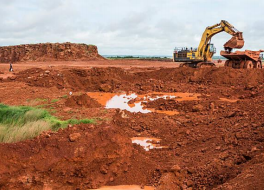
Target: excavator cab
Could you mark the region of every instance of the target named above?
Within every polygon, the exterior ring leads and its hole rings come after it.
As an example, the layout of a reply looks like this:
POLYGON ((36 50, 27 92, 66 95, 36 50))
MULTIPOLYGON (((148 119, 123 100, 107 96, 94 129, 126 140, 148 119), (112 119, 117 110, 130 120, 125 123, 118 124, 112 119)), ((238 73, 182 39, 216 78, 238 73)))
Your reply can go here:
MULTIPOLYGON (((216 53, 216 49, 214 45, 215 44, 208 44, 210 54, 211 53, 216 53)), ((207 50, 206 49, 206 51, 207 51, 207 50)))

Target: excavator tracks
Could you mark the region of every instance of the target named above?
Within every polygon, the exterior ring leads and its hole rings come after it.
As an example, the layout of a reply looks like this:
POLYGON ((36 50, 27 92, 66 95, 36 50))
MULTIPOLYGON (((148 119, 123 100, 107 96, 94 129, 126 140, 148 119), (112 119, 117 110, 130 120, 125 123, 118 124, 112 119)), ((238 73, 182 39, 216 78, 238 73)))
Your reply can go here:
POLYGON ((212 62, 203 62, 193 63, 189 62, 191 63, 182 63, 178 66, 181 67, 187 67, 198 68, 202 68, 215 67, 216 65, 212 62))
POLYGON ((197 68, 205 68, 217 66, 212 62, 200 62, 197 64, 197 68))

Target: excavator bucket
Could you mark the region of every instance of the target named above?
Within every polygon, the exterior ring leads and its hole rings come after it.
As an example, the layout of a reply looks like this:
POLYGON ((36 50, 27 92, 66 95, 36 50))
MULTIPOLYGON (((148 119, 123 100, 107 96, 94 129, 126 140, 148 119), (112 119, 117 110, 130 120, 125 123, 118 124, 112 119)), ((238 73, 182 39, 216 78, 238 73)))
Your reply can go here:
POLYGON ((234 49, 232 48, 241 49, 244 45, 244 40, 242 34, 242 32, 237 32, 229 41, 224 44, 224 48, 227 49, 234 49))

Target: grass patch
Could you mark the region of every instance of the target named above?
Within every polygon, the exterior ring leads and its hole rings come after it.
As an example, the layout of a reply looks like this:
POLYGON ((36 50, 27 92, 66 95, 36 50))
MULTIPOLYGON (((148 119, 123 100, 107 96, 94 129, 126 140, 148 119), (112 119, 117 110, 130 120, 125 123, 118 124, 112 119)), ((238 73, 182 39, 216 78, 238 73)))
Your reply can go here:
POLYGON ((27 102, 35 101, 36 102, 48 102, 48 99, 45 99, 38 98, 34 99, 27 99, 27 102))
POLYGON ((51 103, 54 103, 59 101, 59 99, 55 99, 51 100, 51 103))
POLYGON ((68 96, 67 95, 63 95, 62 98, 68 98, 68 96))
POLYGON ((31 106, 37 105, 40 104, 47 103, 48 101, 48 99, 37 98, 35 99, 27 99, 27 103, 31 106))
POLYGON ((109 112, 107 111, 109 110, 105 109, 100 112, 106 114, 109 112))
POLYGON ((43 108, 51 106, 53 106, 52 102, 51 104, 43 104, 35 106, 37 108, 43 108))
POLYGON ((41 132, 49 130, 56 131, 61 128, 66 128, 70 124, 75 125, 73 124, 89 123, 93 123, 96 121, 93 119, 83 119, 79 120, 75 119, 71 119, 63 121, 51 115, 47 110, 24 106, 8 106, 0 103, 0 142, 7 142, 5 143, 17 142, 23 140, 32 138, 38 136, 41 132))
POLYGON ((39 101, 48 102, 48 99, 35 98, 37 99, 34 100, 39 101))

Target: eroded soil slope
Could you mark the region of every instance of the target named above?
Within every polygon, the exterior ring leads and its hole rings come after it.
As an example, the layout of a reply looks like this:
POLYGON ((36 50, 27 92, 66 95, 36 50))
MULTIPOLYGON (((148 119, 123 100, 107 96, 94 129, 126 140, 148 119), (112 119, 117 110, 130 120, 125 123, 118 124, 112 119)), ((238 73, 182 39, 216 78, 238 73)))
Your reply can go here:
POLYGON ((3 63, 17 62, 26 61, 65 61, 88 60, 99 60, 104 58, 98 54, 97 47, 93 45, 79 44, 71 43, 49 43, 35 44, 31 44, 12 46, 8 46, 0 47, 0 62, 3 63))

